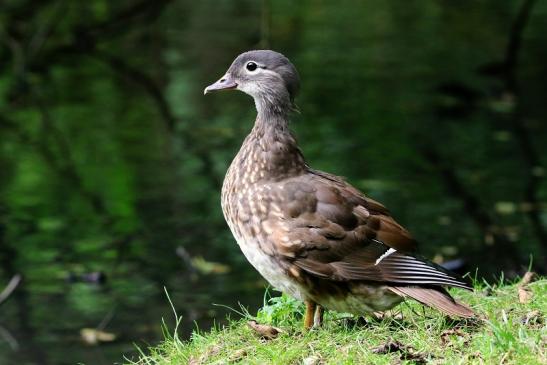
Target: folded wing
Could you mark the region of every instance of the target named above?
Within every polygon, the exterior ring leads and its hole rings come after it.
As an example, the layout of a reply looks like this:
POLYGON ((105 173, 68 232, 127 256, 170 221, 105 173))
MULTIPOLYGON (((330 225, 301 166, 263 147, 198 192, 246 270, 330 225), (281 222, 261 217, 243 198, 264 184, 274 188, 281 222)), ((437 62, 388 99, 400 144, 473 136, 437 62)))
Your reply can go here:
POLYGON ((389 286, 392 291, 402 296, 411 297, 427 305, 433 306, 448 314, 453 314, 465 317, 472 315, 472 310, 455 302, 442 287, 449 286, 471 289, 462 279, 438 266, 414 255, 416 243, 409 233, 391 217, 387 209, 379 203, 366 197, 357 190, 338 177, 313 170, 313 173, 297 181, 289 182, 281 189, 294 204, 289 204, 279 235, 278 251, 300 268, 311 275, 333 281, 353 281, 374 282, 389 286))

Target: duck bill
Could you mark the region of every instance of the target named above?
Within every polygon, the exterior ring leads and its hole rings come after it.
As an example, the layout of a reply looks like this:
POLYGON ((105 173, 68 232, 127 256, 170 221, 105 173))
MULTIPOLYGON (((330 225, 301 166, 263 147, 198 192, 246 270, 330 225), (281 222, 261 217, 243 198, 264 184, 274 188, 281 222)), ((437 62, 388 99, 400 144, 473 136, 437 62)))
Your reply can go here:
POLYGON ((216 82, 208 86, 204 89, 204 95, 214 91, 229 90, 237 88, 237 83, 232 79, 230 75, 227 74, 224 76, 216 82))

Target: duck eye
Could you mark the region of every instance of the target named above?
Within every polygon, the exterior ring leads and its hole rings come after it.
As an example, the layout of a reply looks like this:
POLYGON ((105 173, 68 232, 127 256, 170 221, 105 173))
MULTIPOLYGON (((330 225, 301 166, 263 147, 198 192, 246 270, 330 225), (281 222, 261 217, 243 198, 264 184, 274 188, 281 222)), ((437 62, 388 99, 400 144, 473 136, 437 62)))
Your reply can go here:
POLYGON ((258 65, 254 62, 251 61, 246 64, 246 68, 247 70, 253 72, 251 71, 255 71, 258 67, 258 65))

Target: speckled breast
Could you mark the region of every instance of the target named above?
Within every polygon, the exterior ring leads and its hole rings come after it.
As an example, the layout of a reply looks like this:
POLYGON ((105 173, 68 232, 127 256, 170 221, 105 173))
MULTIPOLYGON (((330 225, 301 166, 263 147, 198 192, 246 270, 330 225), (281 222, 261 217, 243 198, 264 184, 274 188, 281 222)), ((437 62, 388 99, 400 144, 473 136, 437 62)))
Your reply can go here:
POLYGON ((228 171, 222 189, 222 209, 228 225, 241 250, 247 259, 253 266, 274 288, 301 300, 306 298, 306 289, 288 274, 289 264, 276 254, 274 245, 269 238, 268 232, 264 228, 265 221, 272 218, 272 209, 276 208, 269 193, 269 184, 264 182, 258 182, 251 181, 251 175, 245 173, 245 165, 241 165, 240 160, 236 157, 228 171))

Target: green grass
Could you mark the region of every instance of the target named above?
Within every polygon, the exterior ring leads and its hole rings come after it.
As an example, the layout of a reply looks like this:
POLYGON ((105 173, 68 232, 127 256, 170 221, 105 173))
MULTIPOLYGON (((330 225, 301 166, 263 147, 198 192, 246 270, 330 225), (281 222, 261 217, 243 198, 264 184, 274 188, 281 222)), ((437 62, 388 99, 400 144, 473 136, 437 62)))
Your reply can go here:
POLYGON ((141 352, 141 357, 130 364, 148 365, 165 364, 226 364, 231 363, 254 364, 368 364, 420 363, 437 364, 547 364, 547 329, 545 314, 547 307, 547 279, 543 278, 527 285, 533 297, 525 304, 519 302, 518 283, 492 286, 484 284, 477 285, 474 293, 454 289, 451 294, 471 305, 480 316, 480 320, 454 321, 435 311, 410 301, 403 303, 393 311, 391 318, 358 320, 349 315, 327 312, 323 328, 306 332, 302 331, 302 304, 285 296, 276 298, 265 297, 265 306, 254 316, 243 310, 244 319, 230 320, 228 325, 211 329, 209 332, 195 331, 189 341, 183 341, 175 335, 166 334, 165 342, 141 352), (273 340, 262 339, 246 324, 251 319, 280 328, 283 332, 273 340), (373 351, 390 342, 394 352, 373 351))

